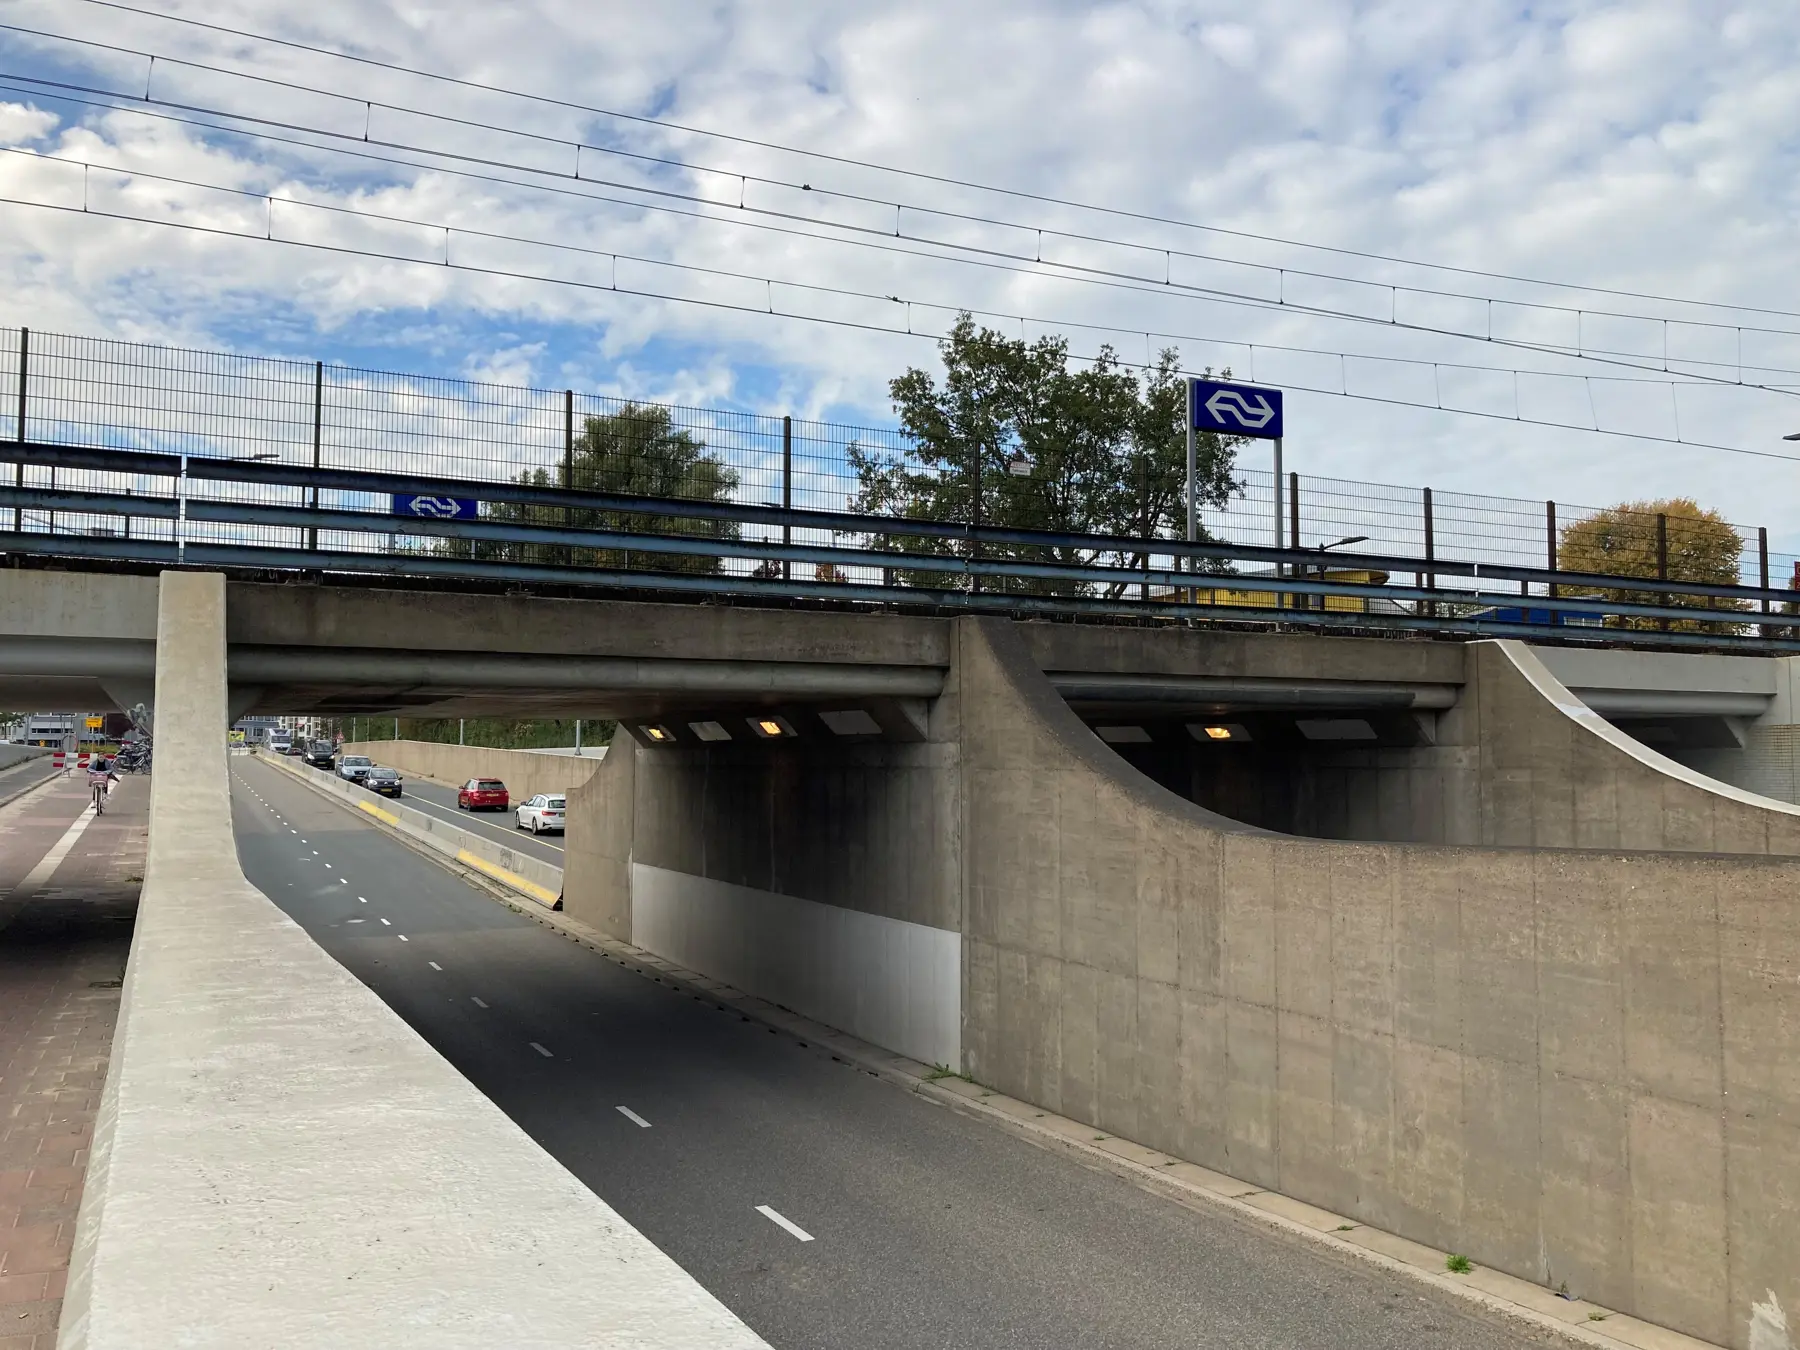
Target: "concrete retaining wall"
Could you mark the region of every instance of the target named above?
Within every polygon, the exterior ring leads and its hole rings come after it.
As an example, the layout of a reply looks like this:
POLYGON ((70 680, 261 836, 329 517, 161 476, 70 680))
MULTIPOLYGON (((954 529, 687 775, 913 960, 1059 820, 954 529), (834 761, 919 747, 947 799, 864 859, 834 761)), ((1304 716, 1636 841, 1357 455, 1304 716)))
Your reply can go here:
POLYGON ((515 804, 540 793, 568 793, 585 782, 599 769, 606 747, 595 747, 580 757, 409 740, 375 740, 344 743, 340 753, 366 755, 377 763, 400 769, 404 775, 420 776, 459 786, 472 778, 491 777, 504 781, 515 804))
POLYGON ((940 698, 931 742, 646 749, 622 735, 598 775, 570 796, 565 860, 567 913, 611 935, 922 1062, 955 1066, 960 1061, 960 885, 954 697, 940 698))
POLYGON ((1104 1129, 1537 1281, 1723 1344, 1745 1347, 1751 1305, 1773 1291, 1790 1309, 1800 1299, 1800 1078, 1791 1049, 1800 1018, 1800 865, 1767 857, 1363 845, 1271 835, 1210 814, 1130 770, 1073 716, 1005 624, 960 620, 957 663, 964 717, 965 1067, 976 1079, 1104 1129))
POLYGON ((960 1034, 961 939, 955 932, 637 863, 632 870, 632 929, 637 946, 923 1063, 954 1067, 961 1063, 960 1034))
POLYGON ((11 768, 32 759, 41 757, 52 752, 40 747, 19 745, 7 743, 0 743, 0 770, 11 768))
POLYGON ((1478 839, 1458 842, 1557 848, 1603 848, 1800 855, 1800 806, 1762 796, 1705 775, 1638 742, 1595 713, 1555 677, 1529 647, 1514 641, 1473 643, 1464 698, 1476 723, 1473 734, 1480 749, 1478 839))
POLYGON ((227 784, 224 581, 218 575, 165 573, 161 585, 157 692, 158 769, 153 783, 148 868, 80 1214, 59 1343, 60 1350, 135 1350, 148 1346, 218 1347, 489 1346, 761 1347, 765 1344, 547 1154, 242 876, 236 861, 227 784))

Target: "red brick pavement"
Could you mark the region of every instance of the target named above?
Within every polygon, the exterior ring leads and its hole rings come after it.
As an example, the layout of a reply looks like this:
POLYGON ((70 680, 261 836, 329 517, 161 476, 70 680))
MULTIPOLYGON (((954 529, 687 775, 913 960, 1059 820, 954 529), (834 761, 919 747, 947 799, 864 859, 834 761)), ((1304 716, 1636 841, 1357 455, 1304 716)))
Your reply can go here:
MULTIPOLYGON (((0 891, 0 1350, 52 1350, 94 1120, 104 1083, 144 861, 148 780, 131 777, 115 791, 106 814, 90 824, 53 875, 31 896, 0 891)), ((86 785, 71 779, 0 810, 0 885, 14 887, 59 838, 85 802, 86 785)))

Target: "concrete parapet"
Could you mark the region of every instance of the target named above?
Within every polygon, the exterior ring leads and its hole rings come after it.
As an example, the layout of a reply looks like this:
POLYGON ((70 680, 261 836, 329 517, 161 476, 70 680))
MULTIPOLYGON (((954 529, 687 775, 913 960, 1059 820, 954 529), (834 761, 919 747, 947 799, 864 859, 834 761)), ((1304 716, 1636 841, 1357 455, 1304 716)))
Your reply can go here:
POLYGON ((153 782, 150 852, 117 1033, 84 1193, 59 1344, 65 1350, 190 1347, 394 1345, 479 1346, 762 1347, 764 1343, 550 1157, 241 876, 235 859, 227 784, 224 580, 217 575, 164 574, 158 626, 158 768, 153 782))
POLYGON ((1215 816, 1130 770, 1069 711, 1007 624, 961 619, 956 662, 963 718, 964 1068, 980 1081, 1121 1136, 1702 1338, 1744 1348, 1755 1302, 1800 1303, 1800 1079, 1790 1061, 1793 1029, 1800 1024, 1800 943, 1793 918, 1800 864, 1765 856, 1361 844, 1273 835, 1215 816))
POLYGON ((608 747, 597 747, 581 757, 516 750, 397 739, 344 743, 339 753, 367 755, 377 763, 400 769, 404 774, 420 776, 459 786, 472 778, 491 777, 505 781, 515 805, 539 793, 569 793, 596 773, 608 747))
POLYGON ((1480 752, 1478 838, 1465 842, 1546 848, 1599 848, 1800 855, 1800 806, 1766 797, 1708 776, 1633 739, 1595 712, 1558 680, 1531 648, 1512 640, 1471 644, 1464 699, 1480 752))

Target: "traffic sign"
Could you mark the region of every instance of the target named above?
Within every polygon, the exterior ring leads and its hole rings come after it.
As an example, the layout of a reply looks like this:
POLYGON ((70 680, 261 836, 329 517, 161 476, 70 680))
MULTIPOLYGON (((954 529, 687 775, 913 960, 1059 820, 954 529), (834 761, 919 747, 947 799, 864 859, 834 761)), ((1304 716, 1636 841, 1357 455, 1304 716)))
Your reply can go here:
POLYGON ((1283 437, 1282 395, 1280 390, 1217 381, 1193 380, 1190 403, 1195 429, 1248 437, 1279 440, 1283 437))
POLYGON ((478 500, 447 496, 395 494, 392 498, 392 515, 444 519, 474 519, 479 517, 478 500))
POLYGON ((84 719, 87 729, 99 729, 103 727, 105 718, 97 716, 88 716, 84 719))

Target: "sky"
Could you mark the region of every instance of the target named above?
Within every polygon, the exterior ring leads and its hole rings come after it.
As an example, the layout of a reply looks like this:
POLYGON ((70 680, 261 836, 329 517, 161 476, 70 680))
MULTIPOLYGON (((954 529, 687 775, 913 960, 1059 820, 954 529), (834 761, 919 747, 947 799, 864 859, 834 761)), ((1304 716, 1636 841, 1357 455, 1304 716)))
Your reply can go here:
POLYGON ((1172 345, 1190 370, 1222 369, 1288 390, 1286 468, 1330 478, 1589 505, 1684 494, 1800 553, 1800 371, 1800 291, 1795 272, 1800 10, 1728 3, 1147 3, 637 4, 520 0, 506 5, 326 0, 300 5, 150 0, 139 11, 80 0, 3 0, 0 38, 0 324, 889 426, 888 382, 911 364, 936 369, 933 339, 963 307, 1008 333, 1062 333, 1078 359, 1108 343, 1128 362, 1172 345))

